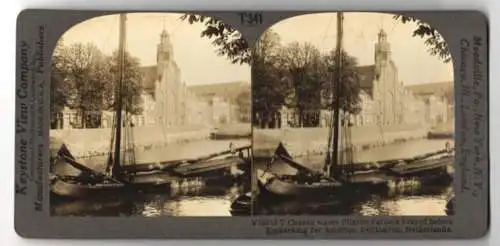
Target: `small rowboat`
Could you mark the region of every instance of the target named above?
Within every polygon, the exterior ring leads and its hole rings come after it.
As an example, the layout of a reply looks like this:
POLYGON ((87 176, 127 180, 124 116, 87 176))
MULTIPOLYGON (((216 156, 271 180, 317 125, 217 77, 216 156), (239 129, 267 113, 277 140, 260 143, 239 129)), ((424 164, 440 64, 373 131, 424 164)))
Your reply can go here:
POLYGON ((234 216, 247 216, 251 215, 252 205, 252 198, 251 193, 246 193, 237 197, 232 203, 230 209, 231 214, 234 216))
POLYGON ((454 215, 455 196, 451 196, 448 200, 446 204, 445 211, 446 215, 450 216, 453 215, 454 215))

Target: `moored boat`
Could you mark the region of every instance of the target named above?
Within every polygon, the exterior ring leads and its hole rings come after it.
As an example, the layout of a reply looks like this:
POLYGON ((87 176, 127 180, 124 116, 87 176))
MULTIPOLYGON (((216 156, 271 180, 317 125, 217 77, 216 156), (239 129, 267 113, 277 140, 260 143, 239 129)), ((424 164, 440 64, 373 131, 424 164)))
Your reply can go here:
POLYGON ((451 131, 439 131, 441 132, 435 131, 429 131, 427 135, 427 138, 430 139, 453 139, 454 137, 454 133, 451 131))
POLYGON ((80 198, 91 198, 108 197, 111 195, 116 195, 120 193, 125 191, 126 187, 125 183, 117 182, 110 180, 104 180, 97 182, 94 180, 85 180, 77 176, 57 176, 51 185, 51 192, 57 196, 62 197, 75 199, 80 198))
MULTIPOLYGON (((164 191, 169 191, 180 180, 203 180, 203 184, 215 184, 230 183, 241 180, 247 173, 238 168, 248 164, 248 158, 240 156, 231 156, 219 159, 197 160, 199 162, 191 161, 183 162, 183 165, 167 165, 160 169, 156 168, 160 165, 151 165, 149 170, 144 169, 140 172, 136 171, 131 173, 120 173, 119 178, 112 175, 105 174, 90 168, 76 160, 64 144, 58 152, 57 156, 53 158, 53 161, 73 166, 75 168, 80 171, 80 175, 68 175, 52 174, 50 179, 51 191, 54 195, 73 199, 78 198, 93 198, 104 197, 112 195, 119 195, 125 192, 138 191, 156 191, 160 189, 164 191)), ((147 166, 145 163, 140 166, 147 166)))
POLYGON ((449 216, 454 215, 455 211, 454 209, 455 201, 455 196, 451 196, 447 201, 445 208, 445 214, 449 216))
POLYGON ((273 159, 269 164, 267 169, 257 169, 256 174, 259 187, 263 194, 270 194, 275 196, 288 197, 306 197, 311 198, 341 193, 359 188, 375 188, 379 186, 385 187, 391 180, 401 178, 421 178, 423 183, 432 180, 449 180, 445 178, 450 175, 447 171, 454 161, 453 149, 446 149, 420 155, 410 158, 403 159, 378 161, 374 164, 366 163, 353 163, 349 165, 342 165, 337 167, 337 175, 334 177, 329 176, 325 173, 309 169, 304 165, 294 160, 281 142, 274 153, 273 159), (290 166, 298 170, 296 175, 290 175, 280 174, 270 171, 270 165, 276 162, 277 159, 290 166))
POLYGON ((395 166, 389 169, 393 173, 399 176, 413 176, 424 175, 431 172, 436 171, 443 171, 443 175, 444 173, 448 174, 449 166, 453 166, 454 157, 453 155, 447 155, 437 158, 424 159, 415 161, 408 163, 402 163, 395 166))
POLYGON ((337 193, 343 184, 335 180, 324 177, 312 177, 304 179, 299 178, 293 175, 280 175, 267 171, 261 169, 257 169, 257 178, 260 186, 270 193, 281 196, 296 197, 307 197, 322 196, 337 193))

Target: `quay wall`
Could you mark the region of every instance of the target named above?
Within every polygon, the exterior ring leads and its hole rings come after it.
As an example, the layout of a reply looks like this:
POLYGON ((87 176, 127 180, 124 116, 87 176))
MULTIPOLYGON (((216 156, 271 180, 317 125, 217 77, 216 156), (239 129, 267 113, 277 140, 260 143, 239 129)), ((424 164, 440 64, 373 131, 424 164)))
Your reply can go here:
MULTIPOLYGON (((112 130, 109 128, 99 128, 95 129, 62 129, 50 130, 51 146, 51 151, 55 151, 60 147, 62 143, 66 144, 73 155, 77 158, 83 158, 104 155, 109 151, 111 144, 111 135, 112 130)), ((149 149, 164 146, 168 144, 177 143, 200 140, 209 139, 212 129, 204 127, 188 127, 172 129, 159 126, 139 126, 128 130, 122 129, 122 139, 129 138, 134 144, 137 149, 149 149)), ((121 149, 125 149, 124 145, 121 149)))
MULTIPOLYGON (((253 157, 260 158, 270 157, 281 140, 292 156, 302 156, 310 154, 321 154, 325 152, 327 147, 327 137, 329 133, 329 128, 285 128, 281 129, 254 129, 253 134, 253 157)), ((417 125, 399 125, 395 126, 356 126, 351 128, 351 142, 355 151, 359 150, 366 149, 409 140, 426 138, 429 130, 428 127, 417 125)), ((338 136, 343 136, 342 131, 338 136)))

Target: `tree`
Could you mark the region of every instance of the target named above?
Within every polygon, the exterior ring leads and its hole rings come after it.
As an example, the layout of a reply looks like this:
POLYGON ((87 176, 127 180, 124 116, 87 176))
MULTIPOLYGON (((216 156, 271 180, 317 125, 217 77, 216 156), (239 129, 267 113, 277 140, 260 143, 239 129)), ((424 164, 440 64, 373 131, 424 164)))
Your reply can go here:
MULTIPOLYGON (((187 20, 190 24, 197 23, 203 23, 207 28, 202 32, 201 37, 215 38, 213 43, 218 49, 219 54, 225 55, 235 63, 250 63, 251 59, 251 52, 246 41, 239 32, 230 26, 218 20, 211 17, 202 16, 194 14, 186 14, 181 17, 182 20, 187 20)), ((451 55, 447 44, 438 31, 426 23, 415 18, 401 15, 397 15, 393 18, 402 22, 403 23, 416 23, 417 27, 413 33, 413 37, 418 36, 426 39, 425 43, 430 47, 429 50, 430 54, 439 56, 445 63, 451 62, 451 55)))
MULTIPOLYGON (((358 66, 357 59, 348 55, 346 51, 342 51, 342 74, 340 79, 341 85, 340 92, 340 109, 351 114, 356 114, 360 112, 360 100, 359 95, 361 91, 359 74, 357 68, 358 66)), ((336 93, 332 93, 332 89, 336 91, 335 88, 338 85, 332 80, 334 76, 330 76, 325 84, 323 84, 323 107, 327 109, 332 109, 334 100, 336 97, 336 93)), ((335 74, 337 70, 336 60, 337 54, 336 50, 332 50, 331 52, 324 56, 324 60, 329 73, 335 74)))
POLYGON ((238 110, 240 114, 239 120, 243 122, 249 122, 249 121, 251 117, 250 113, 252 110, 252 103, 251 91, 249 90, 245 90, 241 92, 240 92, 237 98, 236 99, 236 103, 238 106, 238 110))
POLYGON ((252 60, 251 64, 252 82, 252 108, 254 124, 262 128, 271 127, 276 124, 276 119, 282 106, 285 105, 287 97, 290 93, 291 85, 286 78, 284 70, 282 68, 280 54, 280 37, 273 30, 268 29, 255 44, 252 50, 252 60))
POLYGON ((416 23, 417 27, 413 32, 413 37, 418 36, 425 39, 425 43, 429 48, 429 53, 434 56, 437 56, 446 63, 450 62, 452 58, 449 49, 447 42, 446 42, 438 31, 427 23, 420 20, 416 18, 401 15, 397 15, 393 18, 402 22, 403 24, 408 23, 416 23))
MULTIPOLYGON (((142 84, 143 75, 140 70, 140 64, 138 59, 132 56, 127 52, 125 52, 124 71, 124 80, 122 86, 122 100, 123 110, 130 114, 137 115, 143 113, 143 101, 141 96, 143 91, 142 84)), ((113 111, 115 110, 117 101, 115 99, 117 94, 119 78, 118 63, 118 53, 116 50, 111 56, 107 58, 107 69, 109 75, 107 79, 104 95, 106 95, 105 105, 105 109, 113 111)))
POLYGON ((293 107, 298 111, 299 121, 299 125, 304 126, 313 126, 318 124, 319 120, 319 113, 321 109, 321 93, 322 85, 325 80, 326 73, 321 53, 316 47, 309 43, 302 43, 295 42, 281 49, 282 59, 282 65, 289 78, 293 85, 295 100, 293 107))
POLYGON ((213 45, 217 47, 217 51, 220 56, 226 56, 233 63, 237 63, 241 64, 246 63, 250 63, 251 59, 249 45, 245 38, 242 37, 241 33, 229 25, 226 24, 220 20, 210 17, 194 14, 186 14, 181 16, 181 20, 187 21, 191 24, 196 23, 203 23, 207 28, 201 32, 201 37, 206 37, 213 40, 213 45))
MULTIPOLYGON (((281 47, 279 35, 270 29, 266 31, 251 49, 240 33, 222 22, 213 18, 194 14, 186 14, 180 18, 186 20, 191 24, 196 23, 202 23, 207 27, 202 32, 201 37, 215 38, 213 44, 217 47, 220 55, 225 55, 234 63, 250 63, 252 76, 252 103, 254 124, 264 128, 273 124, 282 106, 298 108, 301 125, 304 120, 307 125, 315 125, 319 118, 319 110, 323 108, 330 108, 331 104, 322 102, 321 89, 329 89, 331 79, 329 67, 335 65, 327 62, 333 57, 325 56, 310 44, 292 44, 287 47, 281 47), (307 117, 303 112, 314 112, 312 117, 307 117)), ((342 80, 345 84, 345 92, 341 104, 343 109, 354 114, 359 111, 359 80, 356 69, 357 63, 355 59, 346 55, 344 61, 346 69, 342 80)))
POLYGON ((61 120, 59 116, 62 111, 67 104, 70 88, 66 82, 67 73, 64 69, 64 59, 63 55, 65 47, 63 43, 63 39, 60 39, 56 44, 53 53, 52 57, 51 72, 51 79, 50 94, 51 100, 50 107, 51 127, 52 129, 60 127, 61 120))
POLYGON ((105 57, 99 49, 93 44, 85 44, 77 43, 65 48, 61 54, 61 68, 64 72, 66 76, 65 82, 69 89, 67 96, 67 106, 78 111, 81 118, 81 127, 94 127, 92 117, 96 115, 100 115, 104 105, 105 98, 103 93, 106 89, 105 82, 108 76, 105 60, 105 57))
MULTIPOLYGON (((51 80, 51 116, 53 127, 56 127, 59 122, 57 116, 65 106, 78 111, 78 115, 80 118, 79 126, 83 128, 88 128, 99 127, 101 123, 101 115, 104 110, 115 110, 115 102, 118 79, 118 52, 114 52, 111 56, 105 56, 95 45, 78 43, 68 46, 64 46, 61 39, 57 44, 53 54, 51 80)), ((123 91, 123 101, 124 109, 127 113, 136 114, 142 113, 142 75, 138 59, 125 52, 123 91)))

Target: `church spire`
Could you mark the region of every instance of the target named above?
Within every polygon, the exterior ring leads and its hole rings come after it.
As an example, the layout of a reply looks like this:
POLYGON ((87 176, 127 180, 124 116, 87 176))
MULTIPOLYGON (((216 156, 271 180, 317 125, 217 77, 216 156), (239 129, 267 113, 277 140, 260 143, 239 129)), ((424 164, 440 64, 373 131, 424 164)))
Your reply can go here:
POLYGON ((386 66, 390 61, 391 59, 391 49, 390 44, 387 39, 387 33, 381 28, 378 34, 378 40, 375 45, 375 52, 374 57, 375 55, 375 62, 377 78, 380 75, 382 67, 386 66))
POLYGON ((160 42, 157 47, 157 60, 159 66, 160 64, 165 62, 173 58, 173 54, 172 45, 170 41, 169 35, 165 28, 163 30, 160 35, 160 42))
POLYGON ((382 60, 386 60, 389 59, 390 55, 390 45, 387 39, 387 33, 383 30, 385 29, 380 29, 379 33, 378 34, 378 41, 375 45, 375 57, 377 61, 377 58, 382 58, 382 60))
POLYGON ((168 36, 169 36, 166 30, 167 29, 163 29, 163 30, 160 35, 160 44, 162 45, 166 45, 168 42, 168 36))
POLYGON ((387 33, 383 30, 385 29, 381 28, 378 34, 378 41, 379 43, 383 43, 387 42, 387 33))

